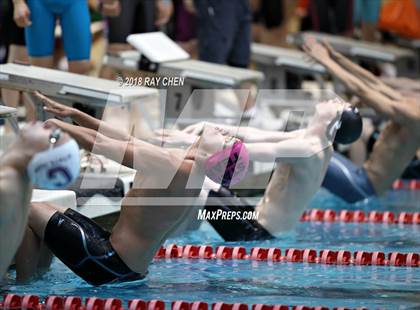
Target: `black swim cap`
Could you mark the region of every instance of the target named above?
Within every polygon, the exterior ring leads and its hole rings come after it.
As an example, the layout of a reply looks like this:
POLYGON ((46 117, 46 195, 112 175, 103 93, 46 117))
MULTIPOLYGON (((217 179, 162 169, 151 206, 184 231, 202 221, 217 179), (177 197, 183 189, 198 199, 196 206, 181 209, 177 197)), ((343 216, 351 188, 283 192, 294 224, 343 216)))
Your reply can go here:
POLYGON ((362 119, 358 110, 356 107, 346 107, 343 111, 338 125, 338 129, 335 136, 335 142, 342 144, 350 144, 357 140, 361 136, 363 124, 362 126, 362 119))

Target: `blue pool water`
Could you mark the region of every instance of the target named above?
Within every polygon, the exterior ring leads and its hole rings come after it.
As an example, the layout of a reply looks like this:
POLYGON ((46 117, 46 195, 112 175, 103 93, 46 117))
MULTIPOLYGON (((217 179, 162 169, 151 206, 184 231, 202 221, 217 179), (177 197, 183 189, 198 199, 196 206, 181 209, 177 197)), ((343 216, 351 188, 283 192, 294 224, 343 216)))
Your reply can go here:
MULTIPOLYGON (((112 297, 125 300, 139 298, 147 300, 158 299, 169 301, 176 300, 216 302, 221 301, 232 303, 237 302, 251 304, 257 303, 322 306, 334 307, 338 306, 355 307, 363 306, 374 309, 420 309, 420 268, 373 266, 339 266, 298 263, 275 263, 240 261, 192 260, 178 259, 155 261, 150 268, 147 280, 129 283, 99 287, 92 287, 76 277, 60 262, 55 260, 50 271, 39 280, 28 285, 15 285, 11 279, 2 292, 11 292, 20 294, 96 296, 105 298, 112 297)), ((276 240, 261 242, 239 243, 230 243, 229 245, 241 245, 250 248, 254 246, 289 248, 336 249, 378 251, 420 252, 420 225, 345 224, 341 223, 300 223, 294 231, 276 240)), ((372 210, 420 211, 420 201, 413 193, 403 192, 391 192, 382 200, 375 199, 357 204, 357 209, 372 210)), ((200 230, 168 241, 179 244, 206 244, 217 245, 224 244, 209 225, 203 224, 200 230)), ((321 191, 312 202, 311 207, 340 209, 351 207, 321 191)))

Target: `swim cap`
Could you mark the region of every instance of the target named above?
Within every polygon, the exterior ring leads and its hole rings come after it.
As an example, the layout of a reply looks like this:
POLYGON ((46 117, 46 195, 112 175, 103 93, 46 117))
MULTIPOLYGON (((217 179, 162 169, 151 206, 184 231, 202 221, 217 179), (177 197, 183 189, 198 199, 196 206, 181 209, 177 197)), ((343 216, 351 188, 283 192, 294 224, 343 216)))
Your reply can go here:
POLYGON ((363 124, 362 126, 362 119, 358 110, 356 107, 346 107, 342 112, 340 120, 336 124, 336 129, 337 129, 334 141, 341 144, 350 144, 357 140, 361 136, 363 124))
POLYGON ((36 154, 28 164, 27 171, 32 183, 41 189, 53 190, 58 189, 63 189, 67 187, 76 180, 80 172, 80 156, 78 144, 72 138, 71 140, 62 145, 46 150, 36 154))
POLYGON ((210 156, 205 162, 205 168, 206 176, 215 182, 227 187, 230 185, 234 185, 240 182, 244 178, 247 173, 249 165, 249 156, 246 148, 242 141, 233 137, 229 137, 225 143, 223 149, 210 156))

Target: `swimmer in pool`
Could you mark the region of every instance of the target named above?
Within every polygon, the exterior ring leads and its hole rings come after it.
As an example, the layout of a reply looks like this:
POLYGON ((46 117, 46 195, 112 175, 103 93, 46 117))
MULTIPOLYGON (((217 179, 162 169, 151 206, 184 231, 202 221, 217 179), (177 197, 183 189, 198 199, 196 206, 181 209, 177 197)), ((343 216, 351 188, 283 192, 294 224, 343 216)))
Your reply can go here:
MULTIPOLYGON (((29 219, 29 227, 48 247, 59 259, 84 280, 93 285, 142 279, 146 276, 148 267, 158 249, 170 233, 180 225, 188 214, 200 192, 204 177, 204 168, 206 159, 217 152, 225 143, 225 138, 215 130, 210 129, 203 137, 186 150, 164 148, 135 139, 114 139, 109 136, 121 134, 107 131, 105 135, 97 131, 99 121, 82 113, 37 94, 49 111, 59 116, 66 115, 85 127, 73 125, 54 119, 45 122, 66 131, 85 149, 94 151, 116 161, 122 160, 122 164, 137 170, 133 187, 123 199, 119 218, 111 233, 106 231, 90 219, 73 210, 67 210, 51 204, 33 204, 29 219), (175 198, 187 199, 189 203, 182 202, 180 206, 167 203, 175 198), (154 198, 163 199, 158 205, 147 202, 154 198)), ((36 271, 38 263, 36 259, 27 264, 24 274, 20 274, 20 279, 30 279, 36 271)), ((37 257, 37 251, 33 252, 33 247, 28 246, 26 251, 19 252, 24 257, 37 257)))
MULTIPOLYGON (((65 187, 77 178, 79 170, 76 161, 80 161, 78 145, 66 133, 58 131, 57 128, 39 123, 32 123, 21 129, 16 141, 0 156, 0 270, 0 279, 1 279, 16 253, 21 242, 26 243, 31 236, 31 230, 26 227, 30 206, 32 191, 32 185, 36 183, 39 188, 61 188, 65 187), (58 174, 58 169, 65 169, 69 178, 62 180, 58 174), (56 154, 68 158, 58 164, 53 162, 56 154), (50 182, 44 182, 43 174, 51 174, 50 182), (54 182, 62 182, 62 184, 54 184, 54 182), (55 172, 56 177, 52 176, 55 172), (24 237, 26 228, 26 237, 24 237)), ((25 265, 24 259, 17 258, 16 263, 17 267, 25 265)), ((40 256, 40 268, 45 263, 40 256)))
POLYGON ((352 203, 366 198, 373 195, 380 195, 392 187, 392 183, 401 176, 404 170, 410 163, 420 146, 420 102, 417 95, 413 96, 404 95, 388 86, 382 81, 341 54, 336 51, 326 43, 317 42, 313 37, 307 37, 303 47, 307 54, 324 66, 328 71, 342 82, 352 93, 360 98, 362 102, 374 110, 387 121, 386 125, 374 146, 371 154, 362 167, 357 167, 344 157, 337 154, 332 160, 327 172, 323 186, 346 201, 352 203))
POLYGON ((362 129, 361 117, 356 110, 346 103, 334 101, 316 104, 316 111, 307 128, 290 132, 270 132, 248 127, 236 127, 206 123, 196 124, 186 128, 183 132, 164 130, 162 134, 166 134, 168 141, 176 142, 187 141, 201 132, 203 127, 212 127, 229 136, 234 135, 243 140, 248 151, 250 160, 275 163, 275 169, 263 197, 256 207, 243 205, 241 201, 233 196, 228 189, 222 188, 218 191, 211 191, 209 195, 211 202, 206 207, 206 211, 251 211, 255 210, 259 212, 259 220, 238 220, 224 221, 220 219, 212 219, 208 221, 226 241, 253 240, 261 240, 276 237, 293 228, 309 201, 320 187, 332 155, 333 151, 332 145, 333 139, 342 143, 350 143, 354 141, 360 136, 362 129))

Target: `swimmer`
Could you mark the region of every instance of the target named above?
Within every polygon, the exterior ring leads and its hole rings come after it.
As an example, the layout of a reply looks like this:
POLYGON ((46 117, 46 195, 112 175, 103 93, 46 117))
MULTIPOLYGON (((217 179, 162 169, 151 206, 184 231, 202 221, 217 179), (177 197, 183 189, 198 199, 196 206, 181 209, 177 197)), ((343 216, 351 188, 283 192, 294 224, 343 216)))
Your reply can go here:
POLYGON ((374 195, 382 195, 386 190, 391 189, 393 182, 401 176, 405 168, 409 165, 420 145, 420 102, 417 96, 405 96, 388 86, 384 82, 336 51, 326 43, 317 42, 313 37, 306 37, 303 47, 307 54, 324 66, 330 73, 341 81, 352 93, 360 98, 364 104, 373 109, 387 121, 386 125, 377 140, 369 157, 361 168, 357 167, 350 161, 338 154, 333 158, 327 172, 323 186, 346 201, 352 203, 374 195))
MULTIPOLYGON (((124 140, 114 139, 90 128, 72 125, 56 119, 50 119, 46 123, 66 131, 86 150, 96 152, 116 161, 122 160, 123 165, 137 170, 133 186, 123 199, 119 219, 110 234, 94 222, 73 210, 67 210, 51 204, 33 204, 29 218, 29 228, 43 241, 53 253, 75 273, 89 283, 94 285, 142 279, 146 276, 148 267, 158 249, 170 234, 184 221, 200 192, 204 177, 204 168, 206 160, 212 154, 216 153, 224 143, 225 138, 215 130, 210 129, 199 140, 186 150, 163 148, 139 140, 129 139, 124 140), (172 205, 167 202, 175 198, 182 198, 192 201, 188 204, 172 205), (163 200, 156 205, 149 202, 151 198, 163 200), (187 186, 187 182, 191 182, 192 186, 187 186)), ((44 104, 48 105, 49 112, 66 113, 73 113, 71 109, 44 97, 44 104)), ((32 269, 26 268, 25 274, 21 274, 21 279, 30 279, 37 270, 38 263, 36 259, 31 263, 32 269)), ((38 252, 22 251, 24 257, 38 257, 38 252)), ((95 127, 94 119, 85 117, 86 126, 95 127)))
MULTIPOLYGON (((275 163, 275 169, 262 199, 255 208, 259 215, 258 220, 236 220, 226 221, 213 219, 208 221, 226 241, 253 240, 270 239, 292 229, 310 200, 320 187, 333 152, 332 143, 332 134, 335 133, 335 141, 342 143, 350 143, 354 141, 360 136, 362 129, 361 117, 353 107, 335 100, 317 104, 315 114, 307 128, 290 132, 271 132, 249 127, 235 127, 208 123, 192 125, 181 132, 163 130, 169 140, 174 140, 191 139, 191 135, 199 134, 202 126, 215 128, 220 132, 228 136, 234 135, 243 140, 249 155, 250 160, 275 163)), ((228 211, 250 211, 254 210, 254 206, 245 206, 225 188, 218 191, 211 191, 209 195, 212 199, 211 205, 206 206, 206 210, 211 211, 221 210, 228 211), (221 198, 219 204, 213 205, 217 198, 221 198)))
POLYGON ((88 5, 87 0, 36 0, 38 1, 13 0, 14 8, 14 20, 19 27, 25 28, 25 35, 27 48, 30 58, 31 64, 48 68, 52 68, 54 63, 53 54, 54 53, 56 20, 58 17, 62 30, 62 38, 65 52, 69 62, 69 72, 84 74, 90 69, 90 57, 91 43, 90 20, 88 5))
MULTIPOLYGON (((26 227, 33 185, 46 189, 64 188, 77 178, 79 171, 78 163, 80 160, 78 147, 74 140, 70 138, 68 134, 60 131, 55 127, 36 123, 32 123, 21 129, 16 141, 0 156, 0 199, 1 203, 0 214, 0 279, 10 264, 22 240, 26 242, 24 236, 25 230, 28 237, 30 232, 26 227), (65 159, 57 162, 57 154, 65 159), (65 178, 61 175, 65 173, 65 178)), ((17 266, 22 265, 22 260, 16 259, 17 266)))

